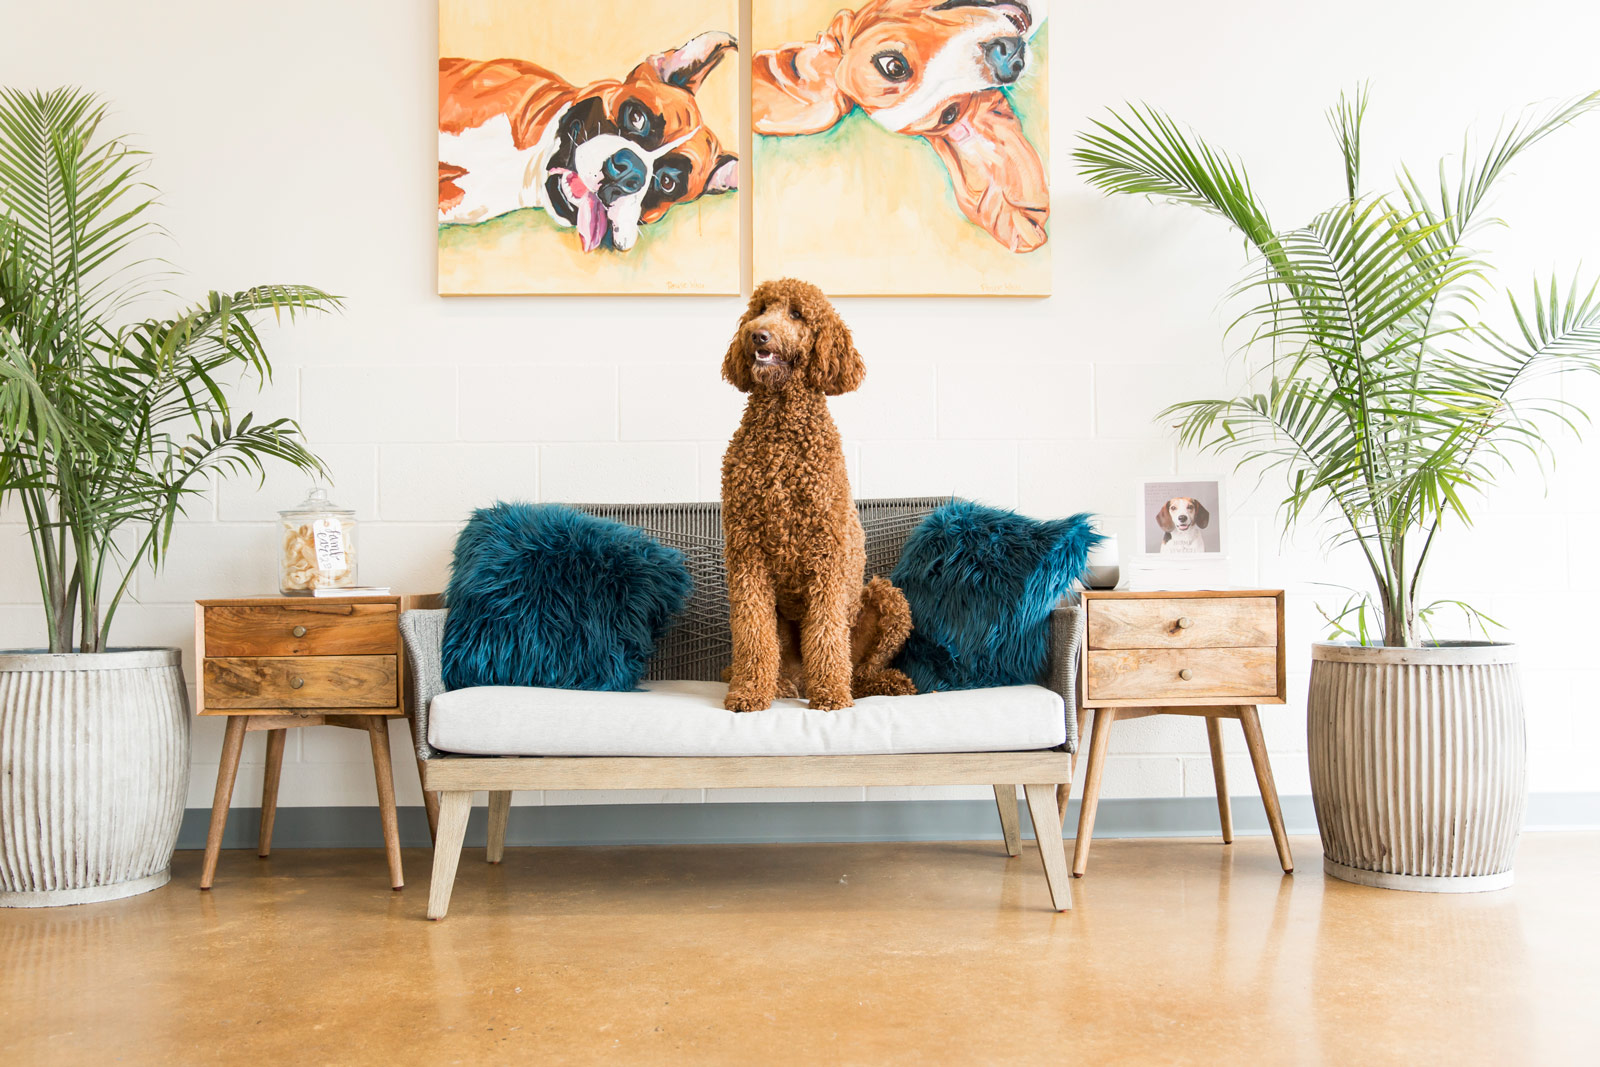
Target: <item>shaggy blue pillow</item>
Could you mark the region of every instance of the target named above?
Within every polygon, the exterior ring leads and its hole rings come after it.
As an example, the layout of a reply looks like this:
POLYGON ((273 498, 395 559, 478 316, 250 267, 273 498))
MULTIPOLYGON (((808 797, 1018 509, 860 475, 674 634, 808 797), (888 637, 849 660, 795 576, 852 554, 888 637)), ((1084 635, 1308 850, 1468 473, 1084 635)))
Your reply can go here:
POLYGON ((1086 513, 1046 522, 965 501, 956 501, 935 511, 910 535, 891 580, 905 593, 913 613, 913 630, 895 665, 910 676, 920 692, 1036 683, 1045 669, 1048 652, 1048 616, 1083 571, 1089 549, 1101 540, 1086 513))
POLYGON ((620 691, 634 690, 644 677, 657 643, 690 594, 692 582, 679 551, 664 546, 640 530, 560 505, 502 503, 475 512, 457 539, 447 596, 448 612, 442 650, 442 677, 449 690, 493 684, 620 691))

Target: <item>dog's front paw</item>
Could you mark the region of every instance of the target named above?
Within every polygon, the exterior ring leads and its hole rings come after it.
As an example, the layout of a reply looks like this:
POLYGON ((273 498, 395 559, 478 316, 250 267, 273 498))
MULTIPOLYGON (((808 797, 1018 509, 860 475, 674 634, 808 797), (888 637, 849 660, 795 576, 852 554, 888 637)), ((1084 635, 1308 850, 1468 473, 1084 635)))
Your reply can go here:
POLYGON ((723 704, 727 710, 734 712, 751 712, 765 710, 771 707, 773 696, 756 693, 747 689, 730 689, 723 704))
POLYGON ((917 691, 915 684, 905 673, 893 668, 885 668, 877 671, 867 672, 858 672, 852 683, 853 695, 860 697, 871 696, 896 696, 915 695, 917 691))
POLYGON ((825 711, 840 710, 854 705, 849 693, 815 693, 810 698, 809 703, 810 709, 825 711))

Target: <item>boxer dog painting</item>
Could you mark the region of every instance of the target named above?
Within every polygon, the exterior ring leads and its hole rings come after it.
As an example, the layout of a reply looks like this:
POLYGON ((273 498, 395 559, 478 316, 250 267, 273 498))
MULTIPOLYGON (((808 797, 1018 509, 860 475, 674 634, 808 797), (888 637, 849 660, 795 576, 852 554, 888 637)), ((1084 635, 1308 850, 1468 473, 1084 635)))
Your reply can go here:
POLYGON ((648 56, 620 79, 605 79, 579 86, 527 59, 439 59, 438 220, 441 225, 483 222, 527 207, 543 211, 588 254, 604 248, 627 254, 641 240, 641 228, 659 220, 675 206, 737 188, 738 161, 703 119, 695 94, 706 77, 737 44, 730 34, 713 30, 648 56))

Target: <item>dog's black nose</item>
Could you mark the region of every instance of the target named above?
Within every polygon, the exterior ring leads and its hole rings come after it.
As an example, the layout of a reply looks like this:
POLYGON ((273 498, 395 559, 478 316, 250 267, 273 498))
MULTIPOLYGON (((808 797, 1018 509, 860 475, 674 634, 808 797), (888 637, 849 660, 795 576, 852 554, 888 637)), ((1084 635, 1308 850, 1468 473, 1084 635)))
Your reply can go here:
POLYGON ((994 39, 985 43, 982 47, 985 61, 990 68, 997 82, 1004 85, 1012 84, 1021 76, 1026 65, 1026 44, 1020 36, 1008 36, 994 39))
POLYGON ((765 330, 758 330, 753 332, 752 337, 753 341, 759 346, 766 346, 771 340, 771 335, 769 331, 765 330))
POLYGON ((620 197, 636 193, 644 187, 648 170, 638 155, 628 149, 621 149, 603 162, 602 169, 603 179, 600 191, 600 199, 608 207, 620 197))

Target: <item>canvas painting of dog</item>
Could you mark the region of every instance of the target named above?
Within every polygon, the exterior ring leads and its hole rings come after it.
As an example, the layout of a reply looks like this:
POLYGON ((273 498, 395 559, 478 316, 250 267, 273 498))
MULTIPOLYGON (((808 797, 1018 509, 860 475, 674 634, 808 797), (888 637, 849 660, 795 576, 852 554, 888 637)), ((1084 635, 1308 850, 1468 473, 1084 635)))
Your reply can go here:
POLYGON ((752 8, 753 252, 756 275, 800 274, 834 295, 1047 295, 1050 290, 1047 61, 1049 45, 1046 0, 755 0, 752 8))
POLYGON ((438 77, 438 273, 440 294, 738 293, 740 251, 737 0, 593 0, 579 5, 555 0, 441 0, 438 77))
POLYGON ((1177 557, 1220 554, 1223 550, 1221 479, 1191 479, 1181 480, 1156 480, 1144 482, 1139 495, 1144 532, 1143 549, 1148 554, 1177 557))

